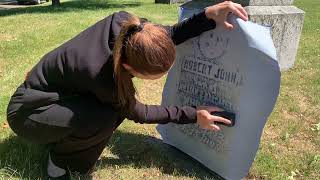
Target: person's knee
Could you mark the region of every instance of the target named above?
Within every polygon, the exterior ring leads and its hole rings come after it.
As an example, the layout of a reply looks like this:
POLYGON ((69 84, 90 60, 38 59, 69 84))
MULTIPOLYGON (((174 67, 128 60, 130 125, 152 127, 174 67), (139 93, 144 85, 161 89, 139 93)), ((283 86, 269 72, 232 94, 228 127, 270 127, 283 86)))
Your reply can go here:
POLYGON ((32 120, 28 119, 10 119, 12 120, 8 120, 10 128, 15 132, 15 134, 24 139, 33 143, 40 144, 48 144, 57 142, 66 137, 71 133, 71 129, 69 128, 63 127, 51 126, 46 124, 42 124, 32 120))

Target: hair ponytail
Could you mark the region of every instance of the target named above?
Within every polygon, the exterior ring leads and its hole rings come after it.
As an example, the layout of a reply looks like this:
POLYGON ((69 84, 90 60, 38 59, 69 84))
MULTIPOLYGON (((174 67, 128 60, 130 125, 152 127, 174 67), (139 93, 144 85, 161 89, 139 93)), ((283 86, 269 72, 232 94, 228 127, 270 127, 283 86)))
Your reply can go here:
POLYGON ((130 101, 131 100, 127 98, 133 98, 134 94, 135 94, 136 90, 132 81, 131 76, 124 68, 122 64, 124 60, 123 53, 124 55, 124 49, 123 47, 125 42, 125 36, 128 32, 129 29, 140 24, 140 20, 136 17, 133 16, 127 21, 122 25, 122 28, 118 37, 116 40, 113 54, 114 62, 114 72, 116 81, 117 89, 118 100, 120 105, 123 106, 127 106, 130 101))
POLYGON ((113 51, 114 65, 114 71, 117 89, 118 102, 120 106, 125 106, 130 105, 134 97, 136 90, 132 81, 132 75, 121 65, 124 63, 128 64, 138 72, 142 74, 155 74, 168 71, 174 62, 175 56, 175 46, 165 30, 159 26, 154 25, 150 23, 146 23, 142 25, 139 18, 135 16, 131 16, 127 21, 123 23, 120 33, 116 39, 113 51))

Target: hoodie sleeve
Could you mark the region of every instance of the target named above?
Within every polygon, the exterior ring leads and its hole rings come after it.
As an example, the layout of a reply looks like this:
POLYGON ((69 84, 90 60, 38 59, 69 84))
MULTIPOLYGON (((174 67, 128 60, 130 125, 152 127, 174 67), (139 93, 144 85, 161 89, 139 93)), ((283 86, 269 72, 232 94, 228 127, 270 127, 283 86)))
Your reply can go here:
POLYGON ((213 19, 208 19, 205 14, 205 11, 201 11, 203 12, 194 15, 189 18, 182 21, 172 26, 163 26, 167 31, 169 35, 172 39, 175 45, 178 45, 191 38, 198 36, 202 33, 209 30, 217 28, 216 27, 216 23, 213 19))
POLYGON ((141 103, 137 100, 135 98, 135 103, 132 103, 132 104, 128 109, 124 110, 124 114, 126 118, 142 124, 144 123, 149 124, 164 124, 172 122, 173 123, 181 124, 196 123, 197 119, 196 111, 196 107, 188 106, 170 106, 150 105, 146 105, 141 103))

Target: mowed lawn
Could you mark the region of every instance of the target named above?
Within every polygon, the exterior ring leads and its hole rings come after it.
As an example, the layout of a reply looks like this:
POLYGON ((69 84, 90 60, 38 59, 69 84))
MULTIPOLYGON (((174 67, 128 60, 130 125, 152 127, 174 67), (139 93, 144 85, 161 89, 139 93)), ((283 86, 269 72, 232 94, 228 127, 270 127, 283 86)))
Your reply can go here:
MULTIPOLYGON (((176 22, 178 16, 177 9, 178 5, 156 5, 153 0, 84 0, 80 1, 62 1, 62 7, 51 7, 50 3, 26 8, 6 10, 0 10, 0 179, 40 179, 44 173, 43 164, 46 154, 46 148, 42 146, 31 144, 15 136, 6 123, 6 107, 11 96, 17 87, 23 80, 27 71, 33 67, 45 53, 53 49, 104 17, 116 11, 125 10, 147 18, 155 23, 172 24, 176 22)), ((282 74, 282 81, 281 92, 275 109, 268 121, 263 133, 261 145, 247 179, 320 179, 320 20, 320 0, 296 0, 295 5, 306 11, 304 27, 297 58, 294 68, 282 74)), ((216 177, 200 164, 188 156, 158 140, 159 136, 155 129, 155 125, 144 125, 136 124, 131 121, 125 121, 116 132, 109 145, 104 152, 94 174, 96 178, 105 179, 212 179, 216 177)), ((147 103, 159 104, 163 85, 165 78, 157 81, 145 81, 135 80, 140 93, 140 98, 147 103)), ((75 179, 80 178, 75 175, 75 179)))

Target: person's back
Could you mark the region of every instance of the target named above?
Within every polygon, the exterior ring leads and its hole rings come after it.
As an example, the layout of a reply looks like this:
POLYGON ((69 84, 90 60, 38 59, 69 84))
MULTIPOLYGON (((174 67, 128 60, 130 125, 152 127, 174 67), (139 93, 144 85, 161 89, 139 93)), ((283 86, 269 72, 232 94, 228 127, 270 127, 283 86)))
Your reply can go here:
MULTIPOLYGON (((28 88, 49 92, 58 92, 63 90, 77 93, 78 92, 88 92, 88 86, 94 85, 92 83, 100 77, 110 76, 109 80, 111 80, 113 72, 113 67, 107 69, 103 69, 107 62, 113 61, 112 56, 112 51, 115 39, 120 32, 121 26, 121 22, 128 20, 131 15, 123 11, 112 14, 82 32, 81 33, 44 56, 40 61, 29 73, 25 83, 28 88)), ((100 79, 105 83, 105 79, 100 79)))

